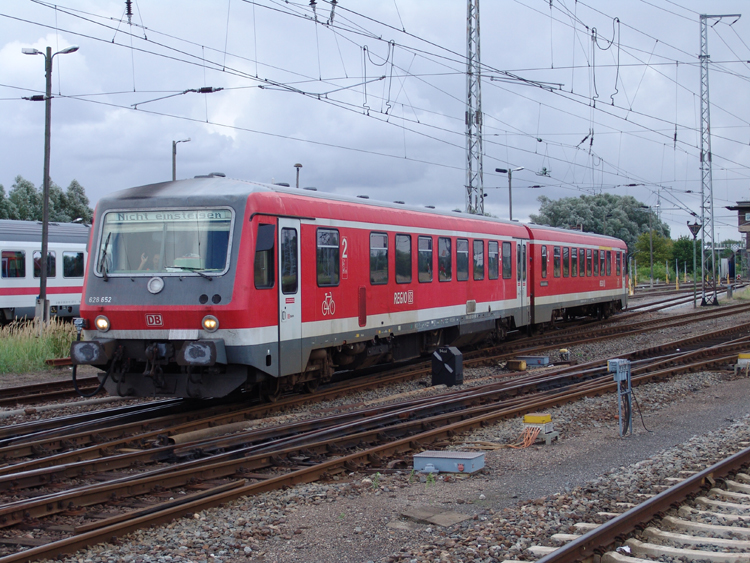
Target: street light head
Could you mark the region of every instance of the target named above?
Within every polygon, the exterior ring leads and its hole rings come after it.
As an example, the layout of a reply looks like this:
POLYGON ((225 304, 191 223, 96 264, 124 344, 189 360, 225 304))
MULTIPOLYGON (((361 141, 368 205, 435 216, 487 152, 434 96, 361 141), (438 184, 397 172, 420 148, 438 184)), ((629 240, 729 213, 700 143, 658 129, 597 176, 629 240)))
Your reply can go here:
POLYGON ((297 168, 301 168, 304 166, 300 163, 297 163, 293 165, 295 166, 293 167, 297 168))
POLYGON ((44 54, 41 52, 34 48, 22 48, 22 53, 26 55, 31 55, 44 54))
POLYGON ((79 46, 75 45, 74 45, 60 51, 55 54, 66 54, 73 53, 79 50, 79 46))
POLYGON ((524 167, 517 167, 519 168, 514 168, 513 171, 519 171, 524 170, 524 167))
POLYGON ((504 174, 508 172, 508 170, 507 169, 497 168, 495 170, 496 172, 504 174))

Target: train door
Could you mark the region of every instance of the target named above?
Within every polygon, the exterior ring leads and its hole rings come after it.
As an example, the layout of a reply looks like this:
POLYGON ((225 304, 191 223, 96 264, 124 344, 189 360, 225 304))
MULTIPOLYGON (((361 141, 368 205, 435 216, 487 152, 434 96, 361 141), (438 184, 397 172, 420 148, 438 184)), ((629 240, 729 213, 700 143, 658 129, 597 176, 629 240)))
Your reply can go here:
POLYGON ((302 372, 301 341, 301 315, 300 238, 300 221, 296 219, 278 218, 279 252, 279 339, 279 376, 302 372))
POLYGON ((517 293, 519 300, 520 312, 520 318, 516 320, 516 324, 522 326, 527 326, 530 322, 530 311, 528 281, 528 241, 522 240, 516 240, 517 279, 517 293))

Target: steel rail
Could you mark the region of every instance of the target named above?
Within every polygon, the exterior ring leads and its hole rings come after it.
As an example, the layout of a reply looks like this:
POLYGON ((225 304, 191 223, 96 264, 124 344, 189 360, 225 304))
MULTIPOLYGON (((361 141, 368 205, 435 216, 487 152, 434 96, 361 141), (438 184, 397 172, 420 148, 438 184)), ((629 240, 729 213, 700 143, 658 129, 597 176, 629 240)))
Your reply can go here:
POLYGON ((690 497, 696 495, 706 488, 714 485, 715 481, 750 466, 750 447, 739 452, 723 460, 692 476, 570 542, 538 560, 537 563, 576 563, 597 555, 601 555, 613 544, 620 541, 625 536, 632 534, 635 530, 666 511, 681 504, 690 497))

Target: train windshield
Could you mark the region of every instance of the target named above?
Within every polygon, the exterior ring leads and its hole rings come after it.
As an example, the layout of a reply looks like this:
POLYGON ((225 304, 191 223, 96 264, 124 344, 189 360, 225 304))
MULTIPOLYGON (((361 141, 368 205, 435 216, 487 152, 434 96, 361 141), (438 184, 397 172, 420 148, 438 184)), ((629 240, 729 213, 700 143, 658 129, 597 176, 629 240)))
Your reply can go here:
POLYGON ((209 272, 220 274, 226 271, 227 267, 233 212, 226 208, 133 210, 107 212, 104 217, 96 270, 100 275, 146 275, 194 272, 199 275, 209 272))

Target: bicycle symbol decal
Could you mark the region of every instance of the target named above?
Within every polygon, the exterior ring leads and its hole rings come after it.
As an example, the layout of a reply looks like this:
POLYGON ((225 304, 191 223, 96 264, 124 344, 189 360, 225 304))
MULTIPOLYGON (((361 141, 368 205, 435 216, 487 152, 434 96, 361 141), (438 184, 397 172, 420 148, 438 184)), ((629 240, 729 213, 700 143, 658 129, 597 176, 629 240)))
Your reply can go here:
POLYGON ((325 298, 322 304, 322 314, 325 316, 330 315, 334 315, 335 311, 335 303, 332 297, 332 292, 325 294, 325 298))

